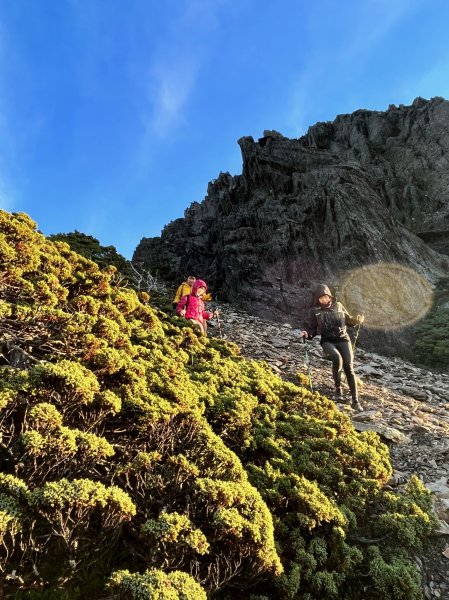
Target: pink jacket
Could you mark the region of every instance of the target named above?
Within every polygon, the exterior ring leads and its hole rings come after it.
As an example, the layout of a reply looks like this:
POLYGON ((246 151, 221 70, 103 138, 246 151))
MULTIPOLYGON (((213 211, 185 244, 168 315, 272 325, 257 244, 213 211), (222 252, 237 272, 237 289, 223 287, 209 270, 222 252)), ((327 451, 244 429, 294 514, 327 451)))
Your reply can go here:
POLYGON ((213 313, 205 310, 203 301, 196 294, 198 287, 206 287, 204 281, 197 279, 192 286, 192 292, 190 295, 186 295, 181 298, 176 308, 176 313, 180 316, 183 309, 186 308, 185 318, 195 320, 201 323, 205 320, 211 319, 213 317, 213 313))

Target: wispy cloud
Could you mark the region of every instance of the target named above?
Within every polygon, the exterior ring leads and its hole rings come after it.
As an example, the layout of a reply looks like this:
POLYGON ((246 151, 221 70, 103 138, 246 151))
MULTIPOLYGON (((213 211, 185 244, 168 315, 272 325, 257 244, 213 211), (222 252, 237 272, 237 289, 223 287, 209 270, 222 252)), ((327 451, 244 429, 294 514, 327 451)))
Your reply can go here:
POLYGON ((162 139, 170 134, 173 128, 184 121, 184 109, 194 88, 199 66, 199 58, 191 54, 168 59, 166 56, 161 63, 153 66, 150 78, 149 91, 153 108, 147 117, 146 128, 149 134, 155 134, 162 139))
POLYGON ((350 40, 348 44, 338 52, 338 60, 346 63, 356 60, 360 60, 369 55, 376 46, 389 32, 395 26, 406 16, 410 16, 421 5, 423 0, 395 0, 395 3, 390 0, 370 0, 360 4, 359 11, 355 13, 356 21, 349 24, 352 31, 348 31, 347 39, 350 40))
POLYGON ((143 117, 147 136, 156 135, 161 138, 169 136, 177 126, 185 122, 185 113, 189 100, 194 92, 200 70, 208 59, 207 46, 211 35, 219 25, 220 11, 229 0, 217 0, 212 3, 208 0, 187 0, 180 4, 181 8, 178 15, 173 21, 162 42, 156 47, 149 70, 148 92, 149 96, 149 110, 143 117))
POLYGON ((289 124, 300 136, 310 124, 310 109, 314 102, 314 97, 319 98, 323 91, 322 82, 336 81, 341 82, 350 75, 354 77, 363 70, 364 65, 395 26, 423 6, 423 0, 398 0, 394 2, 387 0, 368 0, 357 5, 351 4, 351 14, 344 14, 344 10, 339 8, 330 14, 326 8, 327 4, 315 4, 310 15, 310 29, 311 35, 308 52, 309 58, 302 66, 291 89, 291 108, 288 120, 289 124), (341 36, 332 35, 333 32, 339 32, 341 36), (321 25, 316 28, 316 22, 321 25))

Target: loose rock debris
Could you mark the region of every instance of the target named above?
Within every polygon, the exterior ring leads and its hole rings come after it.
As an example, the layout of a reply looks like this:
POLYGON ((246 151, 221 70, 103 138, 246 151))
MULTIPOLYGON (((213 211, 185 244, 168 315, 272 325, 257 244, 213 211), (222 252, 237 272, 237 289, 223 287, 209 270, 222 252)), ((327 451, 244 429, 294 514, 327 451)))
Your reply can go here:
MULTIPOLYGON (((355 415, 349 404, 336 404, 340 409, 350 415, 355 429, 359 431, 374 430, 388 444, 394 472, 388 485, 401 486, 412 474, 416 474, 433 494, 435 511, 440 521, 439 533, 429 543, 423 553, 415 558, 423 576, 424 594, 427 599, 449 599, 449 373, 439 373, 418 367, 401 359, 382 356, 357 347, 355 357, 355 370, 359 380, 359 394, 364 411, 355 415)), ((279 376, 299 384, 298 373, 308 374, 304 344, 290 324, 279 324, 256 317, 224 304, 219 306, 221 313, 221 326, 224 339, 236 343, 245 357, 266 361, 279 376)), ((332 399, 334 391, 330 362, 323 358, 318 338, 307 343, 310 373, 314 390, 332 399)), ((211 335, 218 335, 217 329, 210 329, 211 335)), ((346 386, 345 393, 349 401, 349 391, 346 386)))

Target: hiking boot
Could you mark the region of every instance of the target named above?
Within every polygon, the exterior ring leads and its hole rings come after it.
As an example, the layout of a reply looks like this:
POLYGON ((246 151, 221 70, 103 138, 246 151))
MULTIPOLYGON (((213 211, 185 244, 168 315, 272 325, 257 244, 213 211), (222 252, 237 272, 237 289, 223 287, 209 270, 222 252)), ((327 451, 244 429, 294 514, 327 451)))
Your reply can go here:
POLYGON ((362 412, 364 409, 360 402, 357 400, 353 400, 351 405, 354 411, 358 412, 362 412))
POLYGON ((337 387, 335 392, 334 397, 335 402, 344 403, 345 401, 343 393, 341 388, 337 387))

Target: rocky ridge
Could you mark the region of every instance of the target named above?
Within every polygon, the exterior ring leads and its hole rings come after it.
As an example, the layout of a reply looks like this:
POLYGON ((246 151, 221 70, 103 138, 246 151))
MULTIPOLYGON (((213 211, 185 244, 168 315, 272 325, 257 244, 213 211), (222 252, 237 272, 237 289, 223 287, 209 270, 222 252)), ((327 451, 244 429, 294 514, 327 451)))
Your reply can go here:
MULTIPOLYGON (((285 322, 291 314, 310 305, 310 289, 318 282, 340 283, 350 271, 375 264, 389 263, 406 267, 433 283, 448 273, 449 259, 445 254, 449 233, 449 102, 439 97, 427 101, 418 97, 411 106, 390 106, 386 112, 362 110, 339 116, 332 122, 314 124, 303 138, 289 139, 274 131, 266 131, 262 138, 243 137, 239 141, 243 160, 242 175, 223 173, 209 184, 206 198, 200 203, 195 202, 185 212, 185 216, 167 225, 159 238, 143 238, 136 249, 133 260, 164 276, 184 277, 187 272, 198 273, 225 297, 231 297, 259 316, 285 322)), ((391 347, 405 338, 400 332, 388 339, 391 347)), ((377 283, 368 277, 367 288, 372 290, 377 283)), ((386 344, 382 335, 377 341, 377 350, 386 344)), ((405 289, 406 296, 414 297, 414 289, 405 289)))
MULTIPOLYGON (((422 555, 416 556, 416 561, 422 572, 426 599, 449 597, 449 374, 432 372, 397 358, 390 358, 367 351, 358 346, 356 352, 355 369, 360 381, 360 397, 364 411, 355 415, 349 404, 339 404, 340 409, 350 414, 354 427, 360 431, 368 429, 376 431, 389 446, 394 472, 390 485, 399 486, 412 474, 418 475, 434 495, 435 510, 440 520, 440 530, 422 555)), ((279 376, 298 383, 298 372, 307 375, 309 366, 313 390, 332 398, 333 386, 330 363, 322 357, 321 348, 317 339, 307 343, 306 349, 290 324, 276 324, 236 309, 227 304, 220 304, 220 327, 211 328, 212 335, 221 335, 227 340, 237 344, 245 357, 266 361, 279 376)), ((358 340, 363 344, 363 329, 358 340)))

